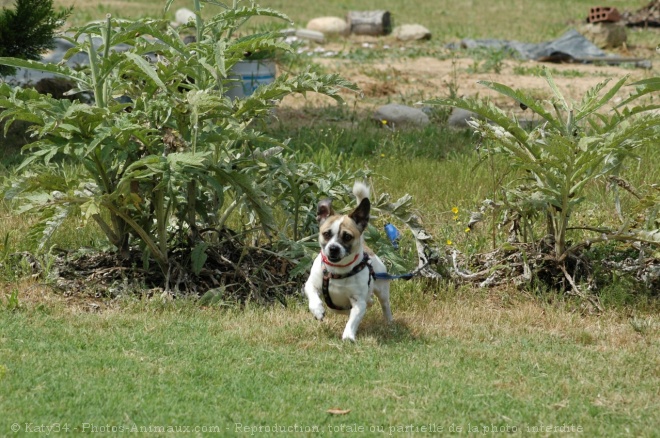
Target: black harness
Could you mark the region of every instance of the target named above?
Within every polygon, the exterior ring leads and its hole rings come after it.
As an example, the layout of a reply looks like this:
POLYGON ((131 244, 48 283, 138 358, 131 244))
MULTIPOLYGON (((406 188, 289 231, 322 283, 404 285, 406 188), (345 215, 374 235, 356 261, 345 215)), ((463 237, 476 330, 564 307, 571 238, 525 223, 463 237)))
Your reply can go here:
POLYGON ((369 270, 369 275, 368 286, 370 285, 372 278, 376 278, 368 253, 364 252, 362 261, 353 268, 350 272, 343 274, 332 273, 328 271, 325 263, 322 264, 323 270, 322 295, 325 303, 329 308, 342 311, 349 310, 349 308, 338 306, 333 303, 329 293, 329 285, 330 279, 344 279, 355 275, 362 271, 367 266, 369 270))

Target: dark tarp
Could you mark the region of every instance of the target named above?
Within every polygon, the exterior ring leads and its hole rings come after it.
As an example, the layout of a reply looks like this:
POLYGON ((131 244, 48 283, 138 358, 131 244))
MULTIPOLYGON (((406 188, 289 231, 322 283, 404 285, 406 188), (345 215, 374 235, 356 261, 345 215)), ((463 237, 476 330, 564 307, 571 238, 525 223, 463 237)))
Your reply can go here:
POLYGON ((555 40, 539 43, 527 43, 513 40, 479 39, 464 39, 457 43, 451 43, 448 47, 451 49, 459 49, 490 48, 498 50, 509 50, 518 54, 522 59, 539 60, 564 55, 572 58, 597 57, 606 57, 607 53, 600 49, 588 40, 575 29, 571 29, 559 38, 555 40))

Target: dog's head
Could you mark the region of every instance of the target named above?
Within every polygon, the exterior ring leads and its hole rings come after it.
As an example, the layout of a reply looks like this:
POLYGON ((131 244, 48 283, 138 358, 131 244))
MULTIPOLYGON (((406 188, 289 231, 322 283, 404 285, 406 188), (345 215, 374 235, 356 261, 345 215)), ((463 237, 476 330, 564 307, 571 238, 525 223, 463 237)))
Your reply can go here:
POLYGON ((369 199, 366 197, 361 199, 356 209, 348 215, 336 215, 331 204, 331 200, 327 199, 319 202, 317 209, 317 219, 319 223, 319 241, 322 251, 330 262, 337 263, 344 259, 360 253, 363 249, 362 233, 368 226, 371 205, 369 199))

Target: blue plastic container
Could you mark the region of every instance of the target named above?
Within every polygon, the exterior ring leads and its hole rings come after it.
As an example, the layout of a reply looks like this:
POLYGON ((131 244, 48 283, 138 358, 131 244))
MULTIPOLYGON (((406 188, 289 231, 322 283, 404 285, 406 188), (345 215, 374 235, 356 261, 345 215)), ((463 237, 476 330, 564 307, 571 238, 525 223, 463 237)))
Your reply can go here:
POLYGON ((393 225, 391 223, 387 223, 384 227, 385 232, 390 241, 395 249, 398 249, 398 241, 400 237, 400 233, 398 229, 393 225))

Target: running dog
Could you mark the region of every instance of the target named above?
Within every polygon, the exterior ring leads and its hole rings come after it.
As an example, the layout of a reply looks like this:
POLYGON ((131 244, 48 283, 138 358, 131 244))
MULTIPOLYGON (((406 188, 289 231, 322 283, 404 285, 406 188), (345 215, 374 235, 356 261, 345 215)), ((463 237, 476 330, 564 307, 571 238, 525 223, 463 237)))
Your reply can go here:
POLYGON ((371 204, 369 198, 369 188, 363 182, 356 182, 352 190, 358 205, 354 211, 347 215, 336 215, 329 199, 319 202, 317 209, 317 219, 320 228, 319 233, 320 254, 316 258, 311 269, 310 275, 304 287, 304 292, 308 299, 310 310, 317 320, 323 320, 325 313, 324 304, 334 312, 350 315, 342 337, 343 340, 355 341, 358 328, 368 306, 373 303, 373 293, 377 296, 382 308, 383 314, 388 323, 393 322, 389 299, 389 280, 377 278, 377 274, 386 274, 386 268, 383 263, 364 242, 363 233, 369 223, 371 204))

